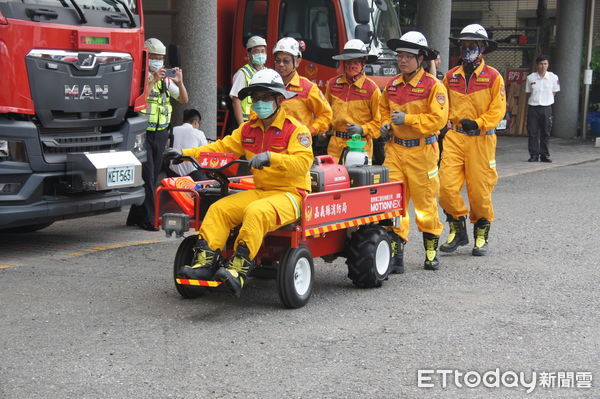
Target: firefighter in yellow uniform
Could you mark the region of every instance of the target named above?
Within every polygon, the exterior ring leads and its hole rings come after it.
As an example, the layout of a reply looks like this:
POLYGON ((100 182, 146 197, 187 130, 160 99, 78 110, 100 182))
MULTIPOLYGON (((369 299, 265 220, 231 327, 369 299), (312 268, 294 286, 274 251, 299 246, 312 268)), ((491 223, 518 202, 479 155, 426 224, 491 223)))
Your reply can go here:
POLYGON ((273 50, 274 56, 274 69, 279 73, 283 80, 287 90, 297 95, 293 98, 284 100, 282 107, 288 115, 293 117, 306 126, 307 126, 312 136, 326 132, 331 122, 332 116, 332 110, 318 86, 306 78, 299 75, 297 71, 302 58, 300 48, 298 41, 290 37, 284 37, 277 42, 273 50))
POLYGON ((325 96, 333 111, 332 128, 333 133, 326 152, 338 161, 349 139, 355 134, 360 134, 367 142, 365 149, 371 159, 372 157, 373 138, 379 138, 380 119, 379 102, 381 94, 377 84, 366 76, 364 70, 366 63, 371 63, 377 60, 377 56, 369 55, 365 44, 360 39, 352 39, 346 43, 341 54, 331 57, 342 62, 344 73, 333 78, 328 81, 325 96))
MULTIPOLYGON (((391 139, 386 145, 386 156, 384 165, 390 169, 390 181, 404 181, 406 190, 406 201, 412 199, 415 210, 417 228, 423 233, 423 242, 426 254, 423 268, 436 271, 440 266, 437 254, 438 242, 443 226, 439 219, 437 203, 439 189, 438 166, 439 152, 437 137, 439 131, 447 122, 448 112, 447 93, 443 84, 432 75, 424 71, 421 66, 424 60, 435 59, 435 53, 427 45, 426 39, 419 31, 406 32, 400 39, 392 39, 387 42, 388 47, 397 52, 397 63, 401 74, 392 79, 386 86, 380 102, 381 120, 381 135, 391 134, 391 139)), ((404 245, 408 241, 409 227, 409 216, 402 219, 400 226, 393 227, 390 233, 392 244, 392 256, 391 273, 404 273, 403 257, 404 245)))
POLYGON ((225 282, 235 295, 239 297, 249 271, 267 233, 297 220, 300 216, 303 193, 310 191, 310 177, 309 170, 313 160, 311 135, 306 127, 288 115, 281 105, 283 99, 290 99, 296 94, 286 91, 282 79, 273 69, 263 69, 254 75, 249 86, 240 91, 240 99, 250 95, 256 117, 244 123, 229 136, 208 145, 181 150, 171 149, 165 150, 165 157, 176 160, 183 155, 196 157, 202 152, 231 152, 250 160, 249 165, 253 174, 256 188, 225 197, 211 205, 202 223, 195 249, 194 265, 183 267, 182 277, 200 280, 220 280, 225 282), (224 268, 219 268, 219 256, 225 245, 231 229, 241 225, 235 243, 235 252, 224 268))
POLYGON ((457 38, 449 39, 459 45, 463 64, 448 71, 444 79, 444 83, 448 90, 449 100, 449 117, 452 127, 445 136, 440 172, 441 189, 440 194, 440 204, 446 213, 450 228, 448 239, 439 249, 444 252, 453 252, 459 246, 468 244, 465 217, 469 214, 470 220, 474 225, 474 247, 471 254, 481 257, 487 253, 490 224, 494 218, 492 203, 492 192, 497 182, 496 161, 495 157, 496 141, 495 128, 504 117, 506 110, 506 99, 504 81, 500 73, 485 63, 482 54, 492 52, 497 46, 496 42, 489 40, 486 30, 480 24, 473 24, 465 27, 457 38), (465 181, 469 200, 470 212, 461 194, 461 189, 465 181))

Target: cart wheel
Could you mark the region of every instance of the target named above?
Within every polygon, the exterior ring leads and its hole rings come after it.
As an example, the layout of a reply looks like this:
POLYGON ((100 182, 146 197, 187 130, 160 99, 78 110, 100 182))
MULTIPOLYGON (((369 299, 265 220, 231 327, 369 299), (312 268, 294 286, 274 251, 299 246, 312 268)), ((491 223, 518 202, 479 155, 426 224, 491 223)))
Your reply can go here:
POLYGON ((297 248, 291 248, 287 250, 279 266, 277 276, 278 293, 285 307, 290 308, 299 308, 305 305, 308 301, 312 293, 314 282, 314 266, 312 257, 310 251, 304 245, 297 248))
POLYGON ((391 246, 387 232, 384 227, 372 225, 362 227, 352 234, 351 240, 347 248, 348 257, 346 262, 348 266, 348 276, 356 287, 363 288, 367 288, 380 287, 388 275, 391 256, 391 246))
POLYGON ((190 265, 194 254, 193 249, 199 235, 191 235, 184 239, 177 250, 174 262, 174 277, 175 287, 181 296, 187 299, 193 299, 201 296, 206 292, 206 288, 202 287, 184 285, 178 284, 176 280, 181 269, 186 265, 190 265))

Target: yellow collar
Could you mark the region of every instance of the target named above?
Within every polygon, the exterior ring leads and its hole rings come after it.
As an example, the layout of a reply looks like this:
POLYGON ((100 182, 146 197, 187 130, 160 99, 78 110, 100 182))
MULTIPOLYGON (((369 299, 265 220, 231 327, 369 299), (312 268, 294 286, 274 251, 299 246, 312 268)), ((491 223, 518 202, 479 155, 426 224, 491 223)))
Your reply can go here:
POLYGON ((288 86, 290 85, 296 87, 300 87, 300 76, 296 70, 293 75, 289 82, 288 81, 288 86))
POLYGON ((337 79, 336 83, 341 84, 353 84, 359 88, 362 88, 363 85, 366 80, 366 74, 363 72, 361 77, 355 81, 351 83, 348 80, 345 74, 339 75, 341 76, 337 79))
POLYGON ((408 84, 414 87, 418 85, 422 78, 425 72, 424 72, 423 68, 419 68, 413 77, 407 82, 404 81, 404 75, 402 74, 394 81, 394 85, 404 84, 408 84))
MULTIPOLYGON (((280 106, 279 110, 274 120, 271 124, 270 127, 275 127, 280 130, 282 129, 285 121, 287 117, 286 113, 282 107, 280 106)), ((260 128, 263 132, 265 131, 263 122, 261 119, 257 119, 257 121, 251 125, 251 127, 256 128, 260 128)))
MULTIPOLYGON (((478 78, 485 65, 485 62, 483 58, 479 66, 473 72, 478 78)), ((455 72, 454 74, 459 74, 463 76, 464 78, 465 74, 464 67, 462 64, 455 72)))

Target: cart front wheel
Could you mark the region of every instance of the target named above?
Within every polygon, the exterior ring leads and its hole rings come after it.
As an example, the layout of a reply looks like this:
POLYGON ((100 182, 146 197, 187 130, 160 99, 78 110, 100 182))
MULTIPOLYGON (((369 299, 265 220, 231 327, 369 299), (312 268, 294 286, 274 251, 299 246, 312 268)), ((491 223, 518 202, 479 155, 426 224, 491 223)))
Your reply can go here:
POLYGON ((174 280, 176 289, 183 298, 190 299, 196 298, 201 296, 206 292, 206 288, 202 287, 178 284, 176 280, 181 269, 186 265, 191 265, 194 253, 193 248, 197 241, 199 235, 191 235, 184 239, 177 250, 174 262, 174 280))
POLYGON ((310 251, 304 246, 299 246, 301 247, 288 249, 280 263, 277 276, 278 293, 285 307, 290 308, 299 308, 305 305, 308 301, 312 293, 314 284, 314 263, 310 251))

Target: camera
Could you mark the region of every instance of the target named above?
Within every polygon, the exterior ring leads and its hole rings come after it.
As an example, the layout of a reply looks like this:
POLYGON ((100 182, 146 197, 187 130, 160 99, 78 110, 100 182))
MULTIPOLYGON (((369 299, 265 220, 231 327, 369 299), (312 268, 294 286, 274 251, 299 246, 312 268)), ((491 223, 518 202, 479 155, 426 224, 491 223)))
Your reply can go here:
POLYGON ((168 78, 174 78, 176 77, 176 73, 175 69, 171 68, 165 70, 165 76, 168 78))

